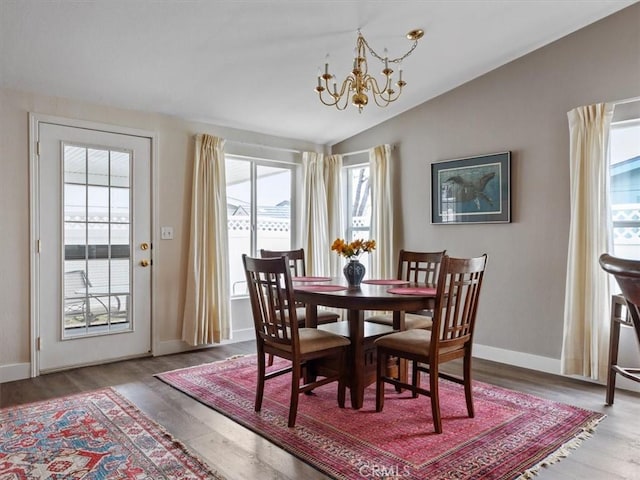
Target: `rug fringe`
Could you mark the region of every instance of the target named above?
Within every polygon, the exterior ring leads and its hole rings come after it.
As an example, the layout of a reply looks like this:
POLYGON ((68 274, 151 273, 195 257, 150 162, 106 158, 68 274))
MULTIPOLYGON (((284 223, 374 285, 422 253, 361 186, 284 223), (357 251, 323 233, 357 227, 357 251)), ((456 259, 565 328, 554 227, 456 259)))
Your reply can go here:
POLYGON ((572 451, 577 449, 581 444, 585 440, 592 437, 598 425, 606 416, 602 416, 593 420, 583 427, 581 432, 568 442, 562 445, 555 451, 538 463, 532 467, 523 472, 516 480, 530 480, 538 474, 541 468, 545 467, 558 462, 569 455, 572 451))
POLYGON ((251 354, 237 354, 226 358, 225 360, 231 360, 248 356, 253 355, 255 354, 253 353, 249 353, 251 354))

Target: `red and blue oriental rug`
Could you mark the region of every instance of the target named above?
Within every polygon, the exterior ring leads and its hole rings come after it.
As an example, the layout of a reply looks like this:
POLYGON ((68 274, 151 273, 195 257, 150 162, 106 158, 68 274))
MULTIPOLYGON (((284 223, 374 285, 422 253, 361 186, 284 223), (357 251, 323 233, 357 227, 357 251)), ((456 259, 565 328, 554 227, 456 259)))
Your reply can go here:
POLYGON ((108 479, 223 479, 183 447, 160 426, 148 418, 113 389, 104 389, 96 391, 25 405, 0 409, 0 479, 37 479, 66 480, 83 479, 87 480, 108 479))
POLYGON ((530 478, 541 466, 557 461, 591 435, 603 414, 474 381, 475 418, 468 419, 462 386, 441 379, 440 390, 444 433, 437 435, 433 431, 429 398, 422 396, 415 400, 406 392, 398 394, 391 387, 386 391, 384 412, 375 413, 375 387, 366 388, 364 406, 361 410, 339 409, 337 403, 337 384, 329 384, 315 390, 312 395, 300 395, 296 428, 287 428, 290 377, 286 374, 266 382, 262 412, 253 411, 257 370, 255 354, 220 362, 182 369, 157 375, 163 381, 257 433, 331 477, 337 479, 395 478, 439 480, 530 478))

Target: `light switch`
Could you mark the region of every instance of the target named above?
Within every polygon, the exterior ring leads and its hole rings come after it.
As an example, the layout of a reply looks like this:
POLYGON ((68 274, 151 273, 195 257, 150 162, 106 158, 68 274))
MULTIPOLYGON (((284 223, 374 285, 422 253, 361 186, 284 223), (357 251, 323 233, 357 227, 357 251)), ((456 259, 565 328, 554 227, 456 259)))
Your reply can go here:
POLYGON ((173 228, 168 226, 164 226, 166 227, 161 227, 161 239, 166 240, 172 240, 173 238, 173 228))

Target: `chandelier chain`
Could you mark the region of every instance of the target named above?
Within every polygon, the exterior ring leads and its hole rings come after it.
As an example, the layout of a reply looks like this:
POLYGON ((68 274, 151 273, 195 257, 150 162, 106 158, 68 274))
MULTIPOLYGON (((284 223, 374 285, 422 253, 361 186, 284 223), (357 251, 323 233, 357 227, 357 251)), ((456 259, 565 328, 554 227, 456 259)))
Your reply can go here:
MULTIPOLYGON (((395 59, 386 59, 390 63, 400 63, 412 53, 415 49, 417 47, 418 41, 414 40, 413 44, 407 53, 402 56, 395 59)), ((372 56, 383 62, 385 61, 385 58, 376 53, 373 49, 368 43, 366 39, 362 36, 363 42, 372 56)))

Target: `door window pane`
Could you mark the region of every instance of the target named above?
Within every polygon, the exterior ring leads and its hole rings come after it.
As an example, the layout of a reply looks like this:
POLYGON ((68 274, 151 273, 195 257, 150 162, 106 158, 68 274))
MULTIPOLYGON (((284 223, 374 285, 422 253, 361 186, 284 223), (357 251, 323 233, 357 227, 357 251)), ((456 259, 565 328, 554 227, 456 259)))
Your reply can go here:
POLYGON ((85 335, 97 335, 132 329, 129 306, 130 288, 130 217, 131 203, 129 186, 131 159, 130 153, 73 145, 65 145, 63 151, 64 178, 63 193, 64 231, 64 293, 63 338, 72 338, 85 335))

